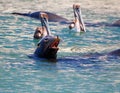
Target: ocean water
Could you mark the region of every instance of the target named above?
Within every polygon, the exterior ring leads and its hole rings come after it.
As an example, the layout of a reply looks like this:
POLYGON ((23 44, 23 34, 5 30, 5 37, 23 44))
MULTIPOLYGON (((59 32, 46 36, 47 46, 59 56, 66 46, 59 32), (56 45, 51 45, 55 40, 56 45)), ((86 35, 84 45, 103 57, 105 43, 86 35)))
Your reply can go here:
POLYGON ((60 49, 58 52, 58 59, 56 63, 53 63, 46 60, 36 59, 32 59, 27 56, 33 53, 36 47, 37 41, 34 40, 33 37, 34 32, 37 26, 40 26, 40 21, 26 17, 20 16, 16 16, 9 13, 16 12, 22 12, 22 13, 31 11, 32 12, 41 10, 50 12, 55 13, 68 19, 73 21, 73 16, 72 5, 77 3, 81 5, 84 22, 93 23, 101 22, 112 23, 120 19, 120 11, 119 13, 120 7, 119 8, 120 0, 58 0, 15 0, 1 0, 0 3, 0 93, 120 93, 120 57, 110 56, 104 55, 109 52, 120 48, 120 27, 111 27, 102 25, 97 27, 91 26, 86 26, 87 33, 80 34, 71 32, 68 28, 68 25, 62 25, 58 23, 50 22, 50 27, 52 34, 60 36, 61 40, 60 45, 59 44, 60 49))

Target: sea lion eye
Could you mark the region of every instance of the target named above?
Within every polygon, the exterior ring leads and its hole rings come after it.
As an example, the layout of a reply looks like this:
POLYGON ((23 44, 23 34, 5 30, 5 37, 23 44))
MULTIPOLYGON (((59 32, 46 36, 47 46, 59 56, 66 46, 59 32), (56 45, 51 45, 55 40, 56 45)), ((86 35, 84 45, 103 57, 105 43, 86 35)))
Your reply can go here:
POLYGON ((40 43, 38 43, 37 46, 40 47, 40 43))
POLYGON ((44 42, 48 42, 48 38, 46 38, 45 37, 44 42))

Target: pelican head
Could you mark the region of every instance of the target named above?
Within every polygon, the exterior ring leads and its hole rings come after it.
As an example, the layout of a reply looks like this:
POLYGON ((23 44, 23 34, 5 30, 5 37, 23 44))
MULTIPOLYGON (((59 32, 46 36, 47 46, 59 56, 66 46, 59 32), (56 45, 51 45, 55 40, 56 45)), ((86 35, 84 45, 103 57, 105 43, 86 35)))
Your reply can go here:
POLYGON ((82 17, 81 12, 80 5, 76 4, 73 4, 74 17, 75 17, 74 21, 72 22, 71 23, 69 26, 70 29, 75 28, 77 32, 82 32, 80 31, 85 32, 86 32, 84 23, 82 17))
POLYGON ((37 27, 35 31, 34 36, 35 39, 39 39, 49 34, 50 34, 48 22, 48 15, 45 13, 40 13, 40 19, 41 17, 40 21, 41 19, 41 24, 42 26, 41 27, 37 27))

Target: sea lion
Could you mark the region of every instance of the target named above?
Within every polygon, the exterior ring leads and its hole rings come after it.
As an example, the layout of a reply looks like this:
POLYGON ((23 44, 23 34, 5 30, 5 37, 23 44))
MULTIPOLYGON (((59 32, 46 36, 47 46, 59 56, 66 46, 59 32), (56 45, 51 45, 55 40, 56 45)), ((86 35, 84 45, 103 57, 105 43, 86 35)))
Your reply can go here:
POLYGON ((108 54, 108 55, 119 56, 120 56, 120 49, 118 49, 113 51, 109 53, 108 54))
POLYGON ((50 12, 42 11, 38 11, 36 12, 30 13, 32 12, 27 13, 23 13, 13 12, 12 14, 18 15, 25 16, 33 18, 40 20, 42 18, 38 15, 42 12, 43 12, 47 14, 49 18, 48 21, 51 22, 58 22, 62 24, 68 24, 69 22, 69 20, 60 16, 50 12))
POLYGON ((118 20, 112 24, 112 26, 116 26, 120 27, 120 20, 118 20))
POLYGON ((102 26, 111 27, 120 27, 120 20, 118 20, 112 23, 103 22, 99 22, 93 23, 85 22, 85 25, 88 27, 98 27, 102 26))

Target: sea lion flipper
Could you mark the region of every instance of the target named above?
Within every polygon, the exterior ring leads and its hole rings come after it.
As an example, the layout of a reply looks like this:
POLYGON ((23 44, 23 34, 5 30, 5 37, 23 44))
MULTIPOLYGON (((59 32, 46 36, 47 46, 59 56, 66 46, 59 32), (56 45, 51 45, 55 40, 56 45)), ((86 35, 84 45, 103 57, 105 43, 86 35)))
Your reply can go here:
POLYGON ((10 14, 18 15, 27 16, 30 14, 26 13, 22 13, 14 12, 10 14))

